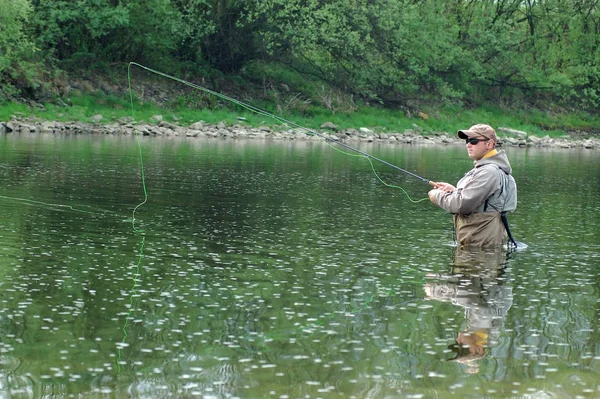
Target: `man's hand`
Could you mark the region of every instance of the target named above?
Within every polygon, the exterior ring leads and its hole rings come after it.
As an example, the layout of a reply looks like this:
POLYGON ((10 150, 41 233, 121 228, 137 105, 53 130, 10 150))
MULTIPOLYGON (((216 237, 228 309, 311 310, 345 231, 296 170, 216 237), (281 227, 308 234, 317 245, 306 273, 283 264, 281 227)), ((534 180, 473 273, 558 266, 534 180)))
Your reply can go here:
POLYGON ((437 205, 438 205, 437 201, 436 200, 436 195, 438 191, 441 191, 445 193, 450 193, 457 189, 452 185, 448 183, 442 182, 437 182, 435 183, 434 184, 434 189, 430 190, 428 193, 429 198, 431 202, 437 205))
POLYGON ((450 193, 457 189, 452 185, 448 183, 442 182, 439 182, 435 183, 434 189, 436 189, 449 193, 450 193))

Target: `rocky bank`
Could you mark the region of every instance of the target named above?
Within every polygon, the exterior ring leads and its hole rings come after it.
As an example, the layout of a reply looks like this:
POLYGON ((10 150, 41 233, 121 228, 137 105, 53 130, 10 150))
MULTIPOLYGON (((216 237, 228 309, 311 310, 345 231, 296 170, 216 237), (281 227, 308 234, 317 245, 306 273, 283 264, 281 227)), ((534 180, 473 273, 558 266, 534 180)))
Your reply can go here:
MULTIPOLYGON (((377 133, 368 128, 347 129, 341 130, 331 123, 325 123, 316 131, 299 128, 271 127, 267 126, 255 127, 246 126, 242 123, 228 126, 224 123, 210 124, 200 121, 186 127, 164 121, 161 116, 157 115, 152 118, 152 123, 135 123, 132 118, 124 118, 114 123, 102 123, 102 116, 92 117, 91 123, 24 120, 16 118, 6 122, 0 122, 0 134, 42 134, 65 135, 91 134, 106 135, 129 135, 140 134, 146 136, 176 136, 184 138, 202 138, 270 140, 322 140, 326 137, 345 142, 372 142, 386 144, 441 145, 464 144, 463 140, 458 139, 454 133, 424 133, 417 128, 400 132, 377 133)), ((560 138, 540 137, 505 127, 497 127, 500 146, 511 147, 536 147, 600 149, 600 138, 579 138, 566 135, 560 138)))

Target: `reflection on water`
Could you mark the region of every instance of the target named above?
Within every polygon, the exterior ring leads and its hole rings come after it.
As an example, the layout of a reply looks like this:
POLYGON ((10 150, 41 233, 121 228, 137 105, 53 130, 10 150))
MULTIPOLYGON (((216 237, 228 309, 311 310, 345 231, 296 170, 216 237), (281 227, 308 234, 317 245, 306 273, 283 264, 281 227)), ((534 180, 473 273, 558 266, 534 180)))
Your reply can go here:
POLYGON ((439 281, 425 284, 425 298, 440 301, 446 301, 464 308, 465 328, 457 333, 456 342, 449 346, 455 356, 448 360, 466 365, 467 373, 477 373, 479 369, 478 361, 488 353, 493 345, 497 343, 503 328, 503 322, 513 302, 512 287, 504 284, 503 274, 508 265, 509 254, 502 250, 494 251, 468 250, 460 248, 456 248, 451 274, 445 275, 438 275, 430 274, 426 277, 439 281))
MULTIPOLYGON (((143 199, 136 142, 129 137, 49 137, 4 135, 0 141, 3 216, 0 220, 0 390, 6 397, 119 397, 294 398, 298 397, 347 398, 438 397, 597 397, 600 362, 599 214, 597 201, 587 200, 599 194, 598 158, 565 152, 549 155, 516 149, 511 154, 520 190, 520 207, 510 220, 514 235, 529 247, 513 254, 462 252, 447 244, 452 240, 451 218, 425 201, 414 205, 400 192, 384 186, 375 178, 367 161, 343 156, 318 142, 289 143, 206 140, 155 139, 142 141, 149 200, 135 214, 144 235, 132 231, 132 210, 143 199), (569 205, 574 192, 580 200, 569 205)), ((380 147, 365 144, 365 150, 422 176, 454 181, 471 167, 462 147, 380 147)), ((384 168, 378 171, 385 181, 404 187, 415 198, 426 197, 427 186, 384 168)))

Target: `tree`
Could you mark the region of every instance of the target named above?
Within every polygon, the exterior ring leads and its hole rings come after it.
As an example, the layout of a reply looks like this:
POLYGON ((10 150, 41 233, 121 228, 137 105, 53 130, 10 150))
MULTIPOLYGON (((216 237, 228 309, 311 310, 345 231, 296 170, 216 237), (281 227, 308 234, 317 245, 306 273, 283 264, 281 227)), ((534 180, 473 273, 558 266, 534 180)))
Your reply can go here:
POLYGON ((57 60, 74 68, 85 67, 89 68, 99 62, 116 62, 158 60, 176 49, 188 31, 182 23, 181 15, 169 0, 134 0, 123 2, 116 0, 54 0, 50 1, 34 0, 35 16, 31 23, 41 48, 53 51, 57 60))
POLYGON ((31 69, 31 56, 35 49, 31 41, 26 33, 26 22, 31 12, 31 3, 27 0, 0 0, 0 83, 0 99, 15 94, 18 87, 26 85, 30 77, 31 69))

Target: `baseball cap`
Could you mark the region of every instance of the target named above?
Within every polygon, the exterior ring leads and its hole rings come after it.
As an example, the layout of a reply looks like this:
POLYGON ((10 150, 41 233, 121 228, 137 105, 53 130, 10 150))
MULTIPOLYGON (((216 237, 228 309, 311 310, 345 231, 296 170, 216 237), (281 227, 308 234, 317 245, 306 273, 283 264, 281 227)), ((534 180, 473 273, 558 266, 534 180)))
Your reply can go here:
POLYGON ((466 139, 468 138, 482 136, 496 142, 498 141, 497 136, 495 130, 491 126, 484 124, 476 124, 465 130, 459 130, 457 133, 458 137, 462 139, 466 139))

